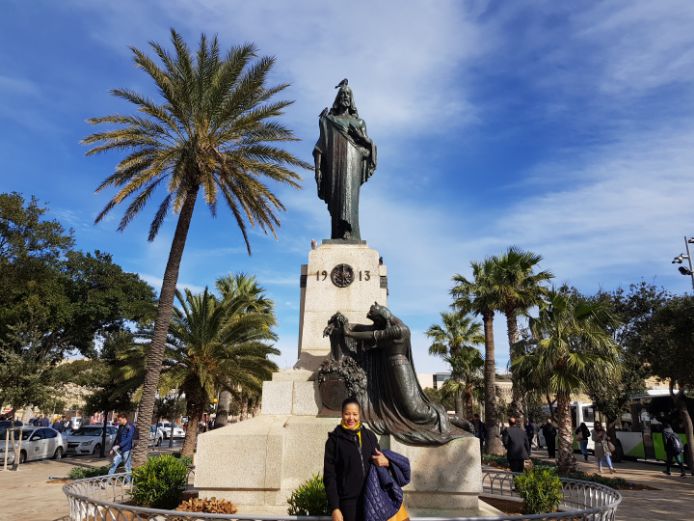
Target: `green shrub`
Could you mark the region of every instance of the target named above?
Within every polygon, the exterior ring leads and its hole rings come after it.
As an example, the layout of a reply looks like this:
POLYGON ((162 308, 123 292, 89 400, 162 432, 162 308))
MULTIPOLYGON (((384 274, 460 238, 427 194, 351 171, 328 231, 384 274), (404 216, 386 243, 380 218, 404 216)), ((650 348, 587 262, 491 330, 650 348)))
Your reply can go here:
POLYGON ((481 459, 482 463, 484 464, 502 468, 508 468, 509 466, 508 460, 505 456, 501 456, 490 454, 482 454, 481 459))
POLYGON ((82 479, 99 476, 107 474, 110 468, 110 464, 105 466, 91 468, 87 467, 73 467, 70 471, 68 475, 68 479, 82 479))
POLYGON ((188 470, 185 462, 170 455, 162 455, 149 459, 144 465, 133 470, 133 482, 132 497, 135 504, 147 507, 167 509, 173 509, 179 504, 183 492, 187 484, 187 478, 188 470))
POLYGON ((319 474, 315 475, 295 489, 290 496, 287 501, 289 505, 288 512, 289 515, 305 516, 329 515, 327 497, 322 478, 319 474))
POLYGON ((193 461, 192 457, 188 456, 180 456, 179 454, 179 457, 180 461, 184 463, 186 466, 187 467, 192 467, 193 465, 193 461))
POLYGON ((515 487, 524 501, 524 513, 529 514, 534 514, 555 512, 563 499, 563 493, 561 481, 555 470, 547 467, 526 470, 523 475, 518 476, 514 478, 515 487))

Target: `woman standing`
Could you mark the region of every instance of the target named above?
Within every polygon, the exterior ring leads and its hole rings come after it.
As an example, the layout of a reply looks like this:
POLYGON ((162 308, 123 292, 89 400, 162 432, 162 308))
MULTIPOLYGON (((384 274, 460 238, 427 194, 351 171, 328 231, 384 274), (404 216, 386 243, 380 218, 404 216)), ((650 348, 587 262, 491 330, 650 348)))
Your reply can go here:
POLYGON ((381 467, 389 467, 389 461, 380 450, 375 434, 361 425, 361 412, 359 404, 355 398, 349 398, 342 403, 341 422, 329 435, 325 446, 324 469, 324 484, 333 521, 362 521, 364 517, 363 505, 364 487, 372 463, 381 467))
POLYGON ((580 450, 583 456, 585 461, 588 461, 588 442, 591 436, 590 432, 588 428, 583 421, 575 432, 575 433, 579 442, 580 450))
POLYGON ((598 465, 599 472, 602 472, 603 459, 612 473, 616 473, 611 460, 610 439, 607 434, 602 425, 601 422, 596 422, 594 430, 593 429, 592 439, 595 443, 595 455, 598 465))

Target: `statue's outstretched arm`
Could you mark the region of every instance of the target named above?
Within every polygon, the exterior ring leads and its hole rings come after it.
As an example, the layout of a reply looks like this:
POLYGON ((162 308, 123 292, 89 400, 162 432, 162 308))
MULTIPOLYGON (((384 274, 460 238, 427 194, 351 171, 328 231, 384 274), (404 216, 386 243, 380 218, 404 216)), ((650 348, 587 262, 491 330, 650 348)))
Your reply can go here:
POLYGON ((374 326, 371 324, 349 324, 348 327, 351 331, 360 332, 370 332, 374 330, 374 326))

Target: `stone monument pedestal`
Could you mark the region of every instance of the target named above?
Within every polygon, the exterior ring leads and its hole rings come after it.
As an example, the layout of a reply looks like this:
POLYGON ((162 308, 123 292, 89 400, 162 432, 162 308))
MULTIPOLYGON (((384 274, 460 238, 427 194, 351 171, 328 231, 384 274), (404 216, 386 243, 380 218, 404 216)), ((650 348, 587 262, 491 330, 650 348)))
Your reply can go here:
MULTIPOLYGON (((285 370, 274 374, 272 381, 264 382, 262 412, 260 416, 201 434, 198 439, 194 485, 201 497, 214 497, 227 499, 238 505, 241 513, 286 513, 286 501, 292 491, 314 474, 322 473, 324 449, 328 434, 339 424, 339 412, 325 409, 322 405, 317 382, 306 379, 311 373, 305 370, 285 370)), ((406 445, 389 436, 380 436, 381 448, 388 448, 409 457, 412 469, 412 481, 405 489, 407 506, 421 516, 460 516, 477 512, 479 495, 481 491, 481 473, 479 441, 472 436, 454 440, 443 446, 425 447, 406 445)))
POLYGON ((300 317, 297 367, 315 371, 330 352, 330 341, 322 335, 329 319, 336 311, 340 311, 352 322, 363 322, 370 307, 376 301, 383 305, 387 305, 388 288, 387 283, 387 267, 382 264, 378 251, 368 247, 365 241, 355 241, 351 243, 328 240, 309 252, 307 265, 302 265, 300 281, 301 290, 300 301, 300 317))
MULTIPOLYGON (((239 506, 240 512, 252 514, 286 514, 286 501, 293 490, 316 473, 322 473, 325 442, 328 435, 339 423, 339 411, 325 408, 314 372, 330 354, 330 341, 322 335, 329 318, 339 310, 351 321, 363 323, 373 301, 387 305, 387 271, 377 251, 368 247, 365 242, 324 241, 322 245, 310 251, 308 261, 301 269, 301 307, 298 361, 293 369, 276 372, 271 380, 263 384, 261 416, 199 435, 195 463, 196 468, 194 484, 201 497, 226 498, 239 506)), ((410 458, 412 469, 412 481, 405 489, 407 506, 419 515, 442 516, 461 516, 477 514, 481 480, 479 441, 472 436, 455 440, 441 447, 420 447, 404 445, 390 436, 381 436, 381 448, 389 448, 410 458)))

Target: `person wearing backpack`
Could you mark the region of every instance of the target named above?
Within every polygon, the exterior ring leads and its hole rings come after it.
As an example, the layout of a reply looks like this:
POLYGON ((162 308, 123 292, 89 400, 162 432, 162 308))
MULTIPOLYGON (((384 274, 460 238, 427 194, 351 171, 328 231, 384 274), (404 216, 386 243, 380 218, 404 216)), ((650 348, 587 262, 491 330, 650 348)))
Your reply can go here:
POLYGON ((588 462, 588 442, 591 436, 590 431, 587 426, 583 421, 575 432, 578 443, 579 441, 580 450, 584 458, 584 461, 588 462))
POLYGON ((685 477, 685 472, 683 464, 683 445, 678 435, 673 430, 670 424, 664 424, 663 438, 666 454, 666 474, 671 476, 671 468, 673 460, 679 464, 681 474, 680 475, 681 477, 685 477))

